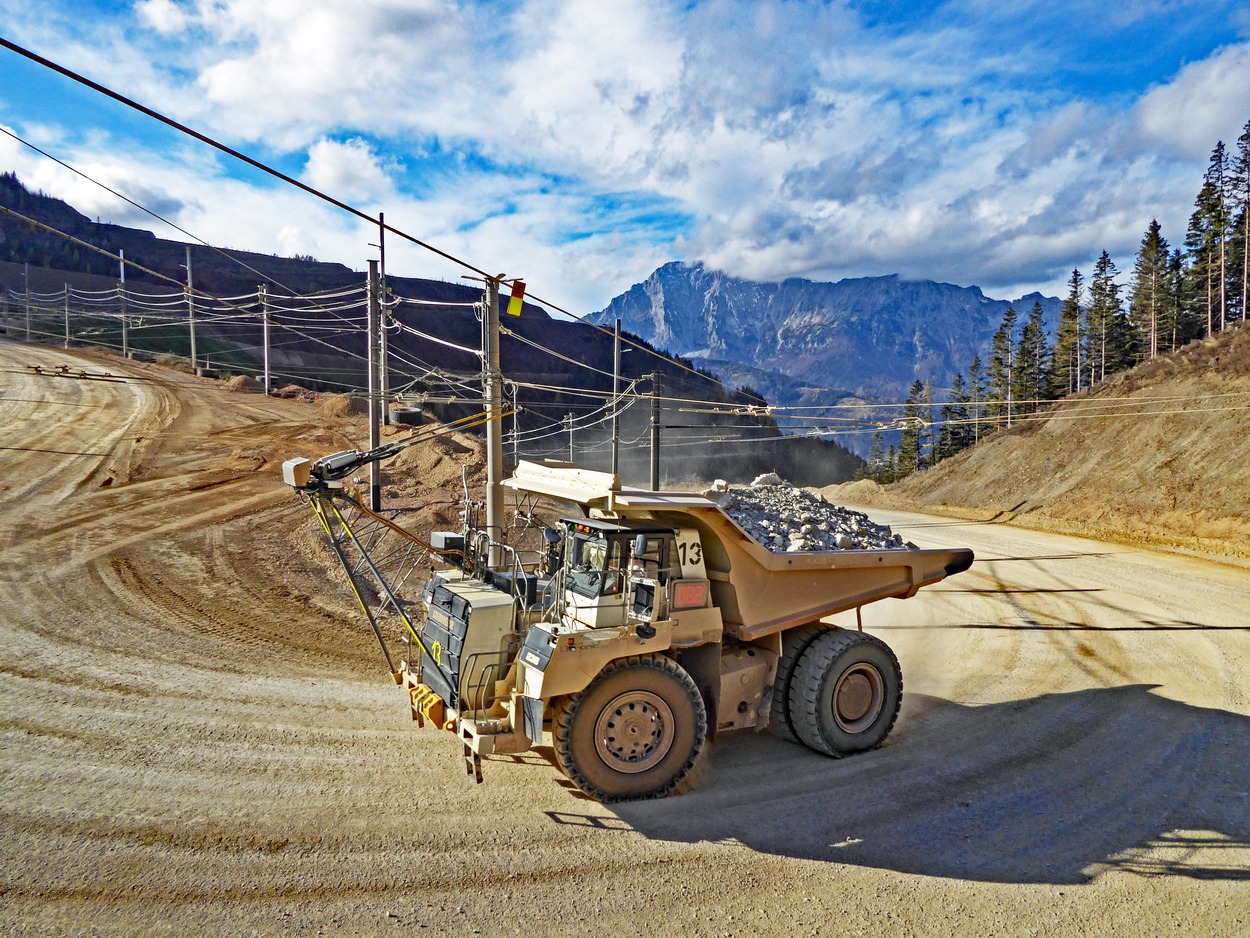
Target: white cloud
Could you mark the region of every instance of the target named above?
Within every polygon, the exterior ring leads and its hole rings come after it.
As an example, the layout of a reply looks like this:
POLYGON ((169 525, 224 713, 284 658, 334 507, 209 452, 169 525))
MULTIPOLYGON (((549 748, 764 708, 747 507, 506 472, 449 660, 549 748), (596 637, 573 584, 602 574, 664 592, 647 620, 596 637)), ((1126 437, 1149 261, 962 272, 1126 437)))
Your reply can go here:
POLYGON ((396 193, 389 172, 398 168, 393 162, 386 166, 378 156, 370 143, 358 136, 345 141, 336 141, 323 138, 310 146, 304 173, 304 182, 342 201, 359 201, 376 204, 396 193))
POLYGON ((1250 41, 1222 48, 1206 59, 1187 65, 1170 81, 1152 88, 1137 104, 1136 115, 1142 134, 1152 145, 1165 148, 1183 157, 1197 159, 1209 155, 1218 139, 1232 145, 1250 114, 1250 41))
POLYGON ((231 131, 245 139, 262 139, 288 147, 302 146, 333 128, 348 127, 384 134, 431 122, 422 119, 426 113, 438 118, 454 112, 451 104, 472 106, 477 102, 456 90, 480 66, 474 56, 473 20, 445 0, 371 0, 320 0, 314 5, 297 0, 219 0, 202 5, 199 21, 202 30, 217 41, 214 58, 200 69, 197 81, 207 104, 221 114, 232 114, 231 131))
POLYGON ((160 34, 168 36, 182 31, 192 22, 192 15, 182 6, 172 0, 140 0, 135 5, 135 14, 145 24, 160 34))
MULTIPOLYGON (((22 14, 23 29, 70 64, 258 154, 303 167, 303 179, 339 198, 387 212, 387 221, 476 264, 529 277, 535 291, 579 309, 595 308, 678 253, 759 279, 891 273, 995 286, 1059 287, 1073 264, 1088 265, 1105 246, 1125 268, 1145 226, 1156 215, 1177 243, 1207 155, 1218 137, 1232 143, 1246 118, 1250 43, 1226 45, 1138 94, 1098 101, 1044 82, 1053 48, 1011 40, 1027 34, 1020 7, 966 0, 959 18, 934 16, 922 26, 870 26, 848 4, 762 0, 618 0, 516 0, 507 4, 420 0, 140 0, 129 23, 105 20, 83 44, 62 18, 22 14)), ((232 180, 227 160, 196 147, 130 152, 112 129, 88 146, 80 133, 59 141, 129 193, 140 192, 228 242, 265 250, 292 250, 361 266, 373 233, 301 195, 232 180)), ((107 200, 59 175, 51 184, 85 210, 108 213, 107 200)), ((395 245, 391 270, 421 276, 433 260, 395 245)), ((1047 15, 1093 18, 1095 6, 1080 0, 1047 15)))

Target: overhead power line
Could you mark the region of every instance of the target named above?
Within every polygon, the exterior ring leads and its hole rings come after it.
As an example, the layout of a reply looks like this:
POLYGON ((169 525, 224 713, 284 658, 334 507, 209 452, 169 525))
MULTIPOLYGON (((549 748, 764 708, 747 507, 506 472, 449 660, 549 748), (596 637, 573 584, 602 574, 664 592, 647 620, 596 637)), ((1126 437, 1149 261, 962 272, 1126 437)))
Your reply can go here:
MULTIPOLYGON (((500 275, 494 275, 462 258, 458 257, 295 178, 141 103, 0 36, 0 45, 71 80, 91 89, 224 153, 270 176, 297 188, 351 215, 389 232, 488 280, 498 280, 500 275)), ((719 379, 699 371, 628 338, 622 336, 622 341, 685 372, 715 384, 721 384, 719 379)), ((613 331, 588 322, 560 305, 531 292, 527 298, 545 307, 564 314, 606 335, 616 335, 613 331)))
MULTIPOLYGON (((118 102, 230 156, 270 176, 297 188, 383 231, 387 231, 490 281, 498 281, 501 275, 493 275, 464 259, 456 256, 330 195, 172 118, 7 39, 0 35, 0 45, 17 54, 118 102)), ((622 336, 623 342, 680 370, 722 387, 719 379, 690 367, 641 343, 622 336)), ((615 336, 615 332, 586 321, 567 309, 530 291, 529 299, 547 308, 564 314, 603 334, 615 336)))
MULTIPOLYGON (((8 208, 0 205, 0 211, 33 227, 65 239, 75 244, 105 256, 115 261, 123 262, 128 266, 161 280, 175 284, 184 290, 188 289, 177 280, 130 260, 125 260, 120 256, 88 242, 8 208)), ((189 292, 201 297, 214 300, 219 298, 192 288, 189 292)))
MULTIPOLYGON (((246 154, 153 109, 0 36, 0 45, 18 54, 168 126, 334 206, 339 209, 408 241, 489 280, 498 278, 465 260, 442 250, 400 229, 394 227, 314 187, 300 181, 246 154)), ((567 310, 548 304, 559 311, 571 315, 567 310)))
POLYGON ((18 142, 136 208, 228 260, 240 266, 264 280, 273 282, 292 292, 292 288, 261 272, 226 250, 215 246, 131 198, 19 136, 6 128, 0 126, 0 131, 18 142))

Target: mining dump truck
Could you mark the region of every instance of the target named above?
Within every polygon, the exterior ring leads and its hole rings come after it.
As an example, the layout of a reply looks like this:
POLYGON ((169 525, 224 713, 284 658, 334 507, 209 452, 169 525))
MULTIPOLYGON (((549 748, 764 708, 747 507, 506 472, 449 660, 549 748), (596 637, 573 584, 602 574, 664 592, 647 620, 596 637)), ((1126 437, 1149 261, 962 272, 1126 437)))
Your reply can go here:
MULTIPOLYGON (((446 562, 427 579, 422 592, 423 622, 407 614, 403 600, 386 585, 381 600, 404 618, 406 653, 392 675, 408 692, 414 719, 454 733, 464 748, 467 770, 481 781, 481 756, 521 753, 541 744, 548 728, 556 765, 587 795, 604 803, 679 793, 699 766, 707 741, 721 731, 770 729, 825 755, 841 757, 880 747, 895 723, 903 693, 900 667, 892 650, 875 636, 826 624, 821 619, 883 598, 910 598, 921 588, 970 568, 972 551, 910 549, 773 552, 752 538, 714 501, 700 495, 624 488, 615 475, 563 465, 522 462, 504 484, 523 498, 551 497, 578 507, 556 524, 541 526, 542 543, 530 552, 503 542, 476 524, 470 500, 462 532, 435 534, 431 547, 446 562)), ((335 456, 283 470, 288 482, 309 498, 333 541, 342 515, 327 487, 335 456)), ((336 546, 350 575, 353 571, 341 548, 352 541, 363 550, 366 537, 346 528, 336 546)))

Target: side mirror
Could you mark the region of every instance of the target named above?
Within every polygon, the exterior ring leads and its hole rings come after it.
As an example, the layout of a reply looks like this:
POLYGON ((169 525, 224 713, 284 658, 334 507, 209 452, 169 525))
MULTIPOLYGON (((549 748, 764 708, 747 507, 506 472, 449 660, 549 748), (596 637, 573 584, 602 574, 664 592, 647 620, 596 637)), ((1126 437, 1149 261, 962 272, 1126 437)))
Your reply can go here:
POLYGON ((646 536, 640 533, 636 538, 633 545, 633 556, 640 556, 646 552, 646 536))

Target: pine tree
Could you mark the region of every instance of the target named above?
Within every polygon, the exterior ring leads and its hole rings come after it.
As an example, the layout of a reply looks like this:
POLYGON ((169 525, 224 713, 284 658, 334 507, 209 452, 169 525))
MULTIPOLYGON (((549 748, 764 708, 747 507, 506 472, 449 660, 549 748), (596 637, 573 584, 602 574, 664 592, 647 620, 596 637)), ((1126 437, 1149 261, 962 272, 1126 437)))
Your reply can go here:
POLYGON ((974 356, 973 360, 969 368, 969 377, 966 394, 972 421, 972 444, 978 443, 981 435, 981 428, 986 396, 986 390, 983 373, 983 366, 978 354, 974 356))
POLYGON ((877 430, 873 436, 867 460, 856 473, 857 478, 866 478, 881 483, 885 483, 888 468, 885 462, 885 447, 881 430, 877 430))
POLYGON ((1246 321, 1250 304, 1250 120, 1248 120, 1237 142, 1237 152, 1231 164, 1230 215, 1234 215, 1230 235, 1230 255, 1232 275, 1239 289, 1234 291, 1234 296, 1238 298, 1240 319, 1246 321))
POLYGON ((1153 218, 1144 235, 1135 261, 1130 298, 1130 318, 1144 357, 1152 361, 1160 353, 1160 334, 1165 325, 1167 307, 1169 247, 1167 240, 1162 236, 1160 223, 1153 218))
POLYGON ((1140 360, 1140 348, 1136 334, 1126 308, 1117 296, 1110 326, 1109 344, 1114 353, 1110 365, 1114 372, 1121 372, 1131 367, 1140 360))
POLYGON ((1170 338, 1170 351, 1174 351, 1187 342, 1201 334, 1201 327, 1193 304, 1190 297, 1188 272, 1185 263, 1185 256, 1181 248, 1174 248, 1169 258, 1168 273, 1168 304, 1165 334, 1170 338))
POLYGON ((1080 391, 1082 387, 1081 362, 1082 329, 1084 310, 1081 303, 1083 279, 1079 269, 1074 269, 1069 280, 1069 293, 1060 308, 1059 321, 1053 353, 1051 358, 1050 393, 1051 398, 1059 398, 1080 391))
POLYGON ((926 465, 931 466, 936 464, 938 460, 937 452, 938 444, 938 426, 935 416, 933 404, 934 398, 932 382, 927 380, 924 384, 923 411, 923 418, 926 422, 928 454, 926 465))
POLYGON ((956 374, 953 380, 949 401, 940 408, 941 427, 938 437, 934 463, 954 455, 971 444, 968 420, 967 399, 962 374, 956 374))
POLYGON ((1205 333, 1208 337, 1213 333, 1214 311, 1213 289, 1214 279, 1211 251, 1210 209, 1213 204, 1213 196, 1208 186, 1204 185, 1197 198, 1195 211, 1191 215, 1185 238, 1186 258, 1187 262, 1184 267, 1183 301, 1188 313, 1192 318, 1205 323, 1205 333))
POLYGON ((1221 331, 1226 328, 1227 306, 1227 246, 1230 224, 1229 214, 1230 178, 1228 158, 1222 141, 1218 141, 1211 158, 1211 163, 1208 172, 1216 199, 1215 212, 1212 228, 1218 243, 1218 302, 1220 327, 1221 331))
POLYGON ((1009 428, 1012 424, 1015 359, 1015 328, 1018 316, 1013 307, 1009 306, 999 327, 992 340, 989 358, 989 389, 991 398, 994 402, 994 417, 1009 428))
POLYGON ((1044 326, 1044 312, 1039 301, 1035 303, 1022 329, 1017 353, 1016 382, 1016 414, 1036 413, 1041 401, 1049 398, 1047 378, 1050 352, 1044 326))
POLYGON ((1227 315, 1227 261, 1229 182, 1228 160, 1221 140, 1214 150, 1190 219, 1185 241, 1189 258, 1187 292, 1189 301, 1205 315, 1207 337, 1225 327, 1227 315))
POLYGON ((904 406, 898 453, 898 472, 901 477, 919 469, 923 466, 923 455, 922 432, 924 423, 923 410, 924 385, 917 378, 912 386, 904 406))
POLYGON ((1090 288, 1090 303, 1087 316, 1086 355, 1090 371, 1090 385, 1104 381, 1108 375, 1120 370, 1132 359, 1132 349, 1127 346, 1130 340, 1123 319, 1124 315, 1115 278, 1119 272, 1108 253, 1104 250, 1096 264, 1090 288))

